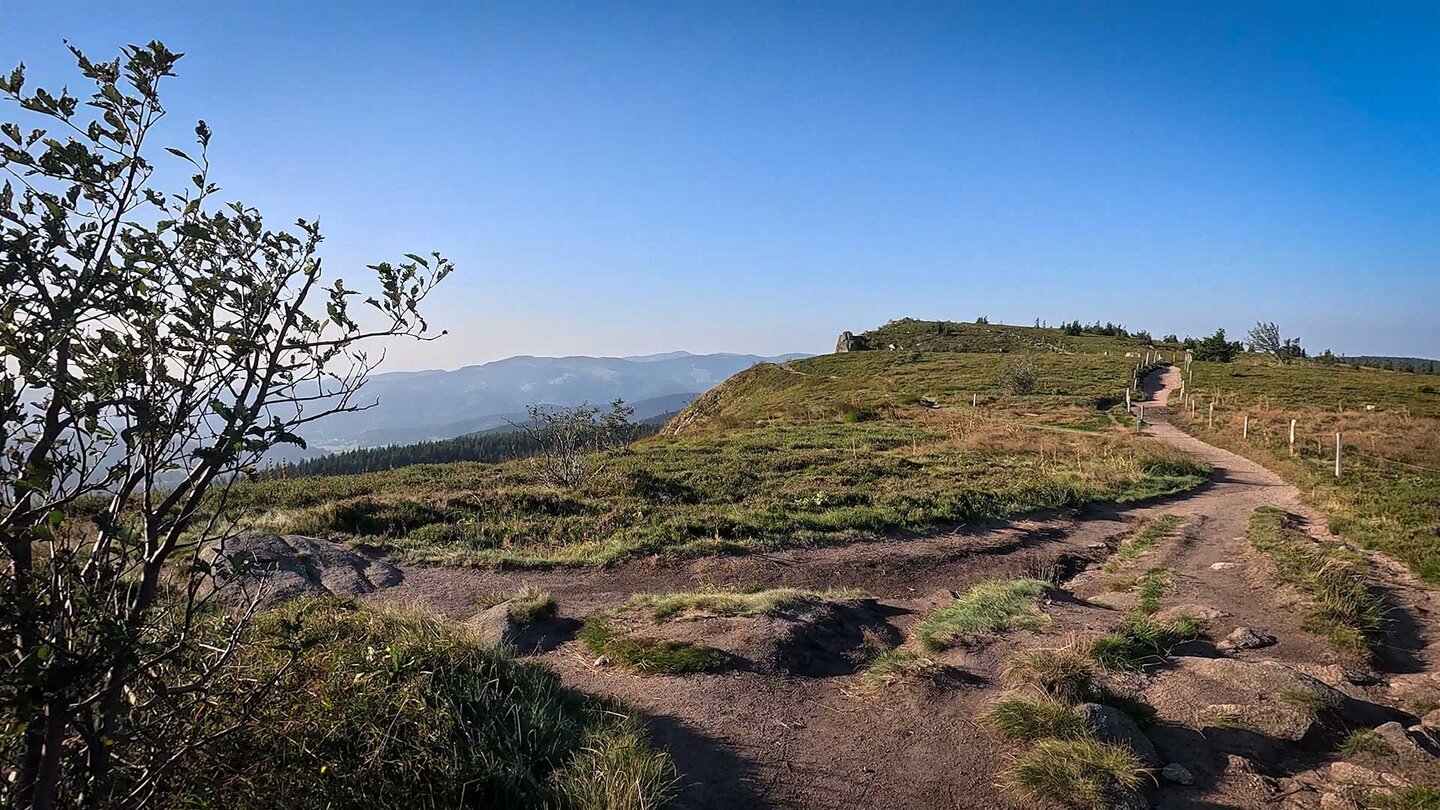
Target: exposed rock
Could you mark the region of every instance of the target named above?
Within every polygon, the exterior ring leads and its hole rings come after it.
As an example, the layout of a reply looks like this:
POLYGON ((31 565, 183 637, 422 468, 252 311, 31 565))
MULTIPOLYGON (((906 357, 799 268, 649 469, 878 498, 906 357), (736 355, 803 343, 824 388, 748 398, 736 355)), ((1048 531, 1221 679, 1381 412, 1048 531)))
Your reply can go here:
POLYGON ((1229 728, 1241 733, 1234 743, 1245 747, 1234 750, 1264 758, 1276 752, 1273 747, 1278 741, 1296 742, 1322 729, 1322 713, 1337 712, 1349 722, 1371 726, 1392 718, 1381 709, 1349 698, 1325 683, 1274 661, 1248 661, 1230 658, 1204 658, 1183 656, 1173 659, 1172 666, 1158 674, 1147 696, 1163 716, 1173 718, 1188 717, 1194 722, 1220 730, 1229 728))
POLYGON ((1194 784, 1194 776, 1187 768, 1177 763, 1169 763, 1161 770, 1161 776, 1168 781, 1183 786, 1189 786, 1194 784))
POLYGON ((1374 732, 1398 753, 1414 755, 1430 755, 1433 744, 1423 732, 1423 728, 1416 726, 1422 731, 1413 734, 1400 723, 1395 721, 1390 721, 1374 728, 1374 732))
POLYGON ((1410 783, 1402 777, 1393 774, 1381 772, 1345 761, 1338 761, 1331 764, 1329 771, 1330 779, 1338 784, 1356 786, 1367 788, 1400 788, 1409 787, 1410 783))
POLYGON ((1217 648, 1223 651, 1229 651, 1255 649, 1274 645, 1279 641, 1275 636, 1257 628, 1251 627, 1239 627, 1230 633, 1227 637, 1217 644, 1217 648))
POLYGON ((377 559, 335 542, 307 536, 248 533, 225 539, 213 557, 220 595, 230 601, 248 601, 254 598, 262 609, 299 597, 317 594, 352 597, 399 584, 404 577, 398 569, 382 559, 377 559))
POLYGON ((1335 792, 1325 792, 1320 795, 1319 804, 1320 810, 1356 810, 1357 806, 1353 801, 1335 792))
POLYGON ((581 624, 577 620, 551 616, 528 626, 519 624, 512 619, 510 611, 511 603, 506 601, 479 612, 467 622, 484 641, 496 646, 510 646, 525 654, 552 649, 572 637, 581 624))
POLYGON ((1156 614, 1156 619, 1161 622, 1170 622, 1182 618, 1188 618, 1206 622, 1214 621, 1229 615, 1224 611, 1211 607, 1187 603, 1168 608, 1156 614))
POLYGON ((838 338, 835 353, 845 353, 853 351, 861 351, 869 348, 867 340, 862 336, 857 336, 848 330, 842 332, 838 338))
POLYGON ((1237 563, 1227 561, 1215 562, 1210 566, 1211 570, 1220 571, 1233 569, 1238 567, 1237 563))
POLYGON ((1077 706, 1076 710, 1086 724, 1094 733, 1096 738, 1103 742, 1130 748, 1145 765, 1152 768, 1160 765, 1159 757, 1153 744, 1126 713, 1114 707, 1095 703, 1085 703, 1077 706))
POLYGON ((1383 685, 1384 681, 1378 675, 1371 671, 1360 670, 1351 668, 1342 668, 1342 675, 1351 684, 1364 687, 1383 685))
POLYGON ((1429 729, 1433 729, 1440 730, 1440 709, 1434 709, 1429 712, 1422 718, 1421 725, 1429 729))
POLYGON ((1236 754, 1226 754, 1225 773, 1256 773, 1255 764, 1247 758, 1236 754))
POLYGON ((469 623, 483 640, 493 645, 514 645, 524 629, 510 617, 510 604, 507 600, 480 612, 470 619, 469 623))

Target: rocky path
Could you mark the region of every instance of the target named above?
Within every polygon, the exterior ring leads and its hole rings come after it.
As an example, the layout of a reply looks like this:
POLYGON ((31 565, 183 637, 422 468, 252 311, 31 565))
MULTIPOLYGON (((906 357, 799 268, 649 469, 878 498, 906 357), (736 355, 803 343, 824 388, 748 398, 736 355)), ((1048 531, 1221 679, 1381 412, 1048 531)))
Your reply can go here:
MULTIPOLYGON (((1178 370, 1164 369, 1145 380, 1153 395, 1144 433, 1212 464, 1214 479, 1194 491, 1134 508, 1101 507, 949 532, 763 554, 683 560, 646 559, 598 569, 541 571, 475 570, 405 567, 403 583, 375 594, 378 600, 415 603, 461 621, 475 612, 475 605, 533 584, 555 594, 567 627, 540 656, 573 686, 622 698, 647 716, 657 742, 671 751, 684 778, 680 807, 919 808, 1021 807, 995 785, 1009 752, 975 718, 1000 692, 1005 659, 1016 649, 1059 646, 1108 631, 1122 619, 1126 605, 1101 606, 1107 585, 1097 566, 1137 526, 1166 513, 1184 518, 1183 530, 1153 551, 1144 564, 1172 571, 1164 606, 1195 605, 1212 613, 1211 635, 1219 639, 1236 627, 1255 627, 1276 637, 1277 644, 1222 660, 1212 645, 1199 644, 1139 686, 1181 715, 1198 703, 1241 700, 1203 677, 1213 659, 1228 667, 1283 665, 1284 673, 1308 672, 1348 694, 1375 719, 1439 696, 1435 593, 1387 559, 1371 555, 1392 607, 1391 653, 1375 683, 1362 687, 1350 682, 1354 664, 1305 629, 1299 595, 1275 586, 1245 535, 1255 507, 1276 506, 1302 517, 1313 536, 1330 540, 1323 524, 1304 505, 1297 490, 1254 462, 1201 442, 1165 421, 1168 396, 1179 384, 1178 370), (855 588, 873 597, 870 625, 811 651, 807 667, 737 666, 723 673, 679 677, 634 675, 597 662, 570 634, 581 619, 637 593, 714 587, 767 588, 855 588), (1041 632, 1022 631, 968 643, 941 656, 943 676, 867 690, 854 670, 858 648, 886 649, 905 637, 920 617, 982 579, 1056 573, 1081 600, 1054 600, 1044 607, 1052 622, 1041 632)), ((1191 718, 1164 716, 1154 736, 1166 759, 1189 761, 1197 777, 1190 787, 1166 783, 1151 798, 1160 807, 1317 806, 1325 790, 1316 777, 1334 755, 1309 738, 1258 764, 1229 755, 1223 734, 1208 742, 1191 718)), ((764 634, 766 627, 737 624, 718 627, 731 635, 764 634)), ((1250 669, 1241 681, 1278 670, 1250 669)))

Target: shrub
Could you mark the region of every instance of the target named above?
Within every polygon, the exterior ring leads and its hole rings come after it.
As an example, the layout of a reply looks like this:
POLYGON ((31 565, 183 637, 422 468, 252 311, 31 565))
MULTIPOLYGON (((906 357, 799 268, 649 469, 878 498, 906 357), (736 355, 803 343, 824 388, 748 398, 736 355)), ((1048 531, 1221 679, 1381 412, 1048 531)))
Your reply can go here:
POLYGON ((1026 357, 1007 362, 1001 369, 997 379, 997 383, 1001 390, 1016 396, 1028 395, 1035 390, 1038 380, 1038 371, 1032 359, 1026 357))

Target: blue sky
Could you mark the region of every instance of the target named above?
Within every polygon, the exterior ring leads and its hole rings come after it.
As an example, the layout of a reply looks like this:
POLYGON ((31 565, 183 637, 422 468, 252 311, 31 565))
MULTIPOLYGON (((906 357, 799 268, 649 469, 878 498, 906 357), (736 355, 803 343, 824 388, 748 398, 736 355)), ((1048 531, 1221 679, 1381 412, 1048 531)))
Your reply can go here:
POLYGON ((74 83, 62 37, 100 58, 122 43, 158 38, 187 54, 167 92, 173 137, 183 147, 196 117, 216 130, 211 157, 226 196, 258 206, 276 223, 318 215, 327 232, 326 263, 335 274, 408 251, 441 250, 461 266, 431 311, 451 335, 433 344, 394 346, 388 368, 451 367, 516 354, 625 354, 658 351, 828 351, 840 329, 862 330, 902 316, 1005 321, 1113 320, 1154 331, 1200 334, 1221 325, 1239 335, 1258 319, 1274 320, 1314 350, 1440 356, 1440 3, 1201 2, 662 2, 652 3, 72 2, 4 3, 0 63, 28 62, 32 84, 74 83))

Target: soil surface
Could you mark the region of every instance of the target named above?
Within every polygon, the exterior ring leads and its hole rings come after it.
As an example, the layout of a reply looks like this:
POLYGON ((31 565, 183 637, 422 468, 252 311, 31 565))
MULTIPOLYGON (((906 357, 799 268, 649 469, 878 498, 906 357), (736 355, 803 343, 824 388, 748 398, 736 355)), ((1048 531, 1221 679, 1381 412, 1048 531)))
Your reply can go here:
POLYGON ((656 742, 672 754, 684 785, 674 805, 684 808, 964 808, 1032 806, 997 786, 1013 749, 976 719, 1007 688, 1001 681, 1007 657, 1019 649, 1060 647, 1114 629, 1133 605, 1115 582, 1157 566, 1172 570, 1161 608, 1207 612, 1209 635, 1215 641, 1248 626, 1276 638, 1274 645, 1222 655, 1209 641, 1188 643, 1170 663, 1129 679, 1161 711, 1160 722, 1148 731, 1164 763, 1182 763, 1195 777, 1190 786, 1154 779, 1147 796, 1156 807, 1317 807, 1330 787, 1337 724, 1296 740, 1206 728, 1195 712, 1205 705, 1243 702, 1246 684, 1312 676, 1346 696, 1345 724, 1417 723, 1416 707, 1440 698, 1437 595, 1388 558, 1369 554, 1391 609, 1390 646, 1375 665, 1348 658, 1305 629, 1304 596, 1274 582, 1267 562, 1245 539, 1253 509, 1266 504, 1290 511, 1316 539, 1332 540, 1322 520, 1301 503, 1299 491, 1256 463, 1193 438, 1166 422, 1168 396, 1181 385, 1174 367, 1150 375, 1143 433, 1212 465, 1213 480, 1190 492, 1128 508, 1097 507, 984 526, 774 553, 689 559, 651 558, 601 568, 552 570, 456 569, 400 565, 404 581, 367 598, 418 605, 458 621, 527 585, 549 590, 559 602, 561 618, 537 655, 574 687, 621 698, 645 716, 656 742), (726 639, 736 662, 718 673, 677 676, 635 674, 599 660, 573 636, 581 621, 638 593, 717 588, 853 588, 869 598, 819 623, 795 617, 687 621, 678 637, 726 639), (903 641, 920 619, 981 579, 1047 577, 1062 584, 1040 607, 1050 619, 1043 629, 969 638, 941 655, 925 674, 877 688, 858 673, 866 659, 903 641), (1182 527, 1130 567, 1106 572, 1101 565, 1133 530, 1163 513, 1183 517, 1182 527), (806 627, 823 624, 823 632, 799 654, 785 647, 806 627), (781 651, 758 662, 745 657, 750 648, 781 651))

